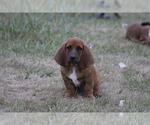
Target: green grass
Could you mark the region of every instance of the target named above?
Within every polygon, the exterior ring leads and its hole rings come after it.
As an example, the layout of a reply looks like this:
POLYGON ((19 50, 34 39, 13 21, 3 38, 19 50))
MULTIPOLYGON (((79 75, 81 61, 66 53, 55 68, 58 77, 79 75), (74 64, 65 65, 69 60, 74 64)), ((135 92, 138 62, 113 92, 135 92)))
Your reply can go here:
POLYGON ((14 0, 12 5, 9 0, 1 0, 0 3, 0 11, 3 12, 149 12, 149 8, 150 4, 149 5, 149 0, 137 1, 136 2, 133 0, 125 0, 127 1, 122 0, 118 0, 119 4, 120 2, 121 7, 117 7, 114 3, 115 0, 106 0, 104 5, 105 7, 100 7, 99 7, 97 3, 102 0, 64 0, 53 0, 49 1, 45 0, 34 0, 26 1, 14 0), (105 6, 109 6, 110 7, 107 7, 105 6))
POLYGON ((143 73, 140 71, 133 70, 132 68, 130 69, 129 69, 123 73, 125 79, 124 84, 125 85, 127 86, 128 84, 128 88, 132 91, 136 90, 141 91, 148 91, 148 92, 150 91, 150 87, 149 83, 150 81, 150 77, 147 73, 143 73))
POLYGON ((35 13, 13 13, 9 14, 5 13, 6 14, 0 14, 0 78, 0 111, 5 112, 149 112, 150 108, 149 104, 150 96, 149 85, 150 79, 150 54, 149 45, 138 44, 125 39, 126 27, 121 27, 124 23, 129 24, 136 21, 148 21, 149 13, 121 13, 122 19, 115 19, 115 18, 106 20, 102 19, 90 18, 95 13, 35 13), (101 77, 102 86, 99 86, 103 96, 99 99, 90 100, 88 99, 84 99, 79 95, 74 99, 68 99, 64 98, 65 91, 65 87, 60 73, 59 66, 54 60, 54 55, 61 45, 64 42, 69 38, 74 36, 81 38, 88 44, 93 44, 94 46, 91 50, 95 59, 95 66, 101 77), (124 69, 120 69, 118 64, 121 62, 125 63, 128 66, 124 69), (126 100, 123 108, 119 107, 119 100, 126 100))

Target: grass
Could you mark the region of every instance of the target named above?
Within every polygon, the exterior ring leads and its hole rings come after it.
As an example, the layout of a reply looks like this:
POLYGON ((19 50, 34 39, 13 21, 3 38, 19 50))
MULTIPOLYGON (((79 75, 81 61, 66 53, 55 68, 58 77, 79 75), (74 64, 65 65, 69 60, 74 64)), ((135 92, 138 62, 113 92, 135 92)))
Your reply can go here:
POLYGON ((100 124, 100 123, 109 125, 113 124, 115 125, 120 124, 124 125, 129 124, 136 124, 149 125, 149 118, 148 118, 146 113, 14 113, 3 113, 1 116, 1 123, 3 123, 3 125, 7 124, 8 125, 12 125, 10 124, 15 123, 15 125, 18 125, 23 124, 21 125, 32 124, 40 125, 42 124, 47 125, 51 124, 56 125, 60 125, 60 123, 63 125, 70 124, 74 125, 84 123, 87 125, 96 124, 100 124))
POLYGON ((10 14, 4 13, 6 14, 0 14, 0 78, 0 111, 3 112, 149 112, 150 108, 149 104, 150 96, 149 84, 150 80, 150 54, 149 45, 138 44, 127 40, 125 38, 126 27, 121 27, 124 23, 129 24, 136 21, 147 21, 150 14, 146 13, 121 13, 122 19, 112 19, 108 20, 92 18, 90 17, 95 13, 45 13, 14 13, 10 14), (93 44, 94 46, 91 50, 95 59, 95 66, 101 77, 102 84, 100 90, 103 95, 100 99, 88 100, 90 99, 84 99, 79 95, 74 99, 68 99, 64 98, 65 91, 65 87, 63 83, 59 69, 59 65, 53 59, 54 55, 63 42, 64 42, 69 38, 75 36, 81 38, 88 44, 93 44), (123 62, 128 66, 124 69, 120 69, 119 62, 123 62), (124 107, 119 107, 119 100, 125 100, 124 107))
POLYGON ((149 7, 150 5, 149 0, 137 1, 136 2, 133 0, 125 0, 127 1, 122 0, 118 0, 118 1, 121 5, 121 7, 117 7, 114 3, 115 0, 105 0, 105 4, 103 5, 106 7, 99 7, 98 4, 101 0, 63 0, 53 0, 49 1, 45 0, 37 0, 23 1, 17 0, 13 1, 13 4, 11 4, 10 0, 1 0, 0 3, 0 11, 3 12, 149 12, 149 7))
POLYGON ((141 71, 132 70, 134 69, 129 69, 123 73, 124 76, 126 80, 124 83, 124 84, 128 85, 129 89, 132 91, 136 90, 141 91, 150 91, 150 88, 149 90, 150 86, 149 83, 150 79, 149 75, 146 74, 148 73, 142 73, 142 71, 140 72, 141 71))

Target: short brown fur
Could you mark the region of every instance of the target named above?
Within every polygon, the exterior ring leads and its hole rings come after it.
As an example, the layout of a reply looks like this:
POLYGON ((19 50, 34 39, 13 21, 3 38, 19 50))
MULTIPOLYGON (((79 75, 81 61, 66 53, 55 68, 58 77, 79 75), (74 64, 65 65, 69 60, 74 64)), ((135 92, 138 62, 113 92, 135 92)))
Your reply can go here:
POLYGON ((150 29, 150 25, 144 26, 141 25, 141 22, 136 22, 128 26, 126 33, 126 38, 135 42, 140 43, 146 43, 150 44, 150 36, 148 36, 149 31, 150 29))
POLYGON ((80 39, 76 37, 74 37, 69 39, 64 43, 63 43, 59 50, 57 52, 55 56, 55 59, 58 64, 61 65, 61 72, 66 88, 66 92, 65 97, 75 97, 76 90, 81 90, 79 91, 83 92, 84 96, 89 98, 100 97, 99 91, 100 79, 99 75, 96 71, 94 65, 93 67, 94 60, 92 55, 89 49, 85 43, 80 39), (81 83, 80 84, 79 86, 75 86, 75 85, 72 80, 72 79, 69 78, 69 75, 73 72, 73 68, 77 68, 76 69, 77 80, 81 83))

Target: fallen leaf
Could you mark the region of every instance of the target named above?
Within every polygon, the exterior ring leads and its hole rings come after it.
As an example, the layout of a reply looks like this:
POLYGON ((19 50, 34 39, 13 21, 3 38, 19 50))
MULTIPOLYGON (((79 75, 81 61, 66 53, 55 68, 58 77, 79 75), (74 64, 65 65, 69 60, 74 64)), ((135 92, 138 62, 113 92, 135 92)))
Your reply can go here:
POLYGON ((124 63, 120 62, 119 65, 121 69, 125 68, 126 66, 124 63))

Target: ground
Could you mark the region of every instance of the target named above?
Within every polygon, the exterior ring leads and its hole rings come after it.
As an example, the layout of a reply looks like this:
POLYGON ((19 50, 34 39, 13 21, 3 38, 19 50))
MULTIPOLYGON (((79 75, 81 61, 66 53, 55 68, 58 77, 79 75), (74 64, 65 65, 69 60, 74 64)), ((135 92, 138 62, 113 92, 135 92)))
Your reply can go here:
POLYGON ((0 66, 0 111, 3 112, 149 112, 150 110, 150 52, 149 45, 138 44, 125 39, 125 34, 127 26, 133 22, 138 21, 148 21, 150 14, 144 13, 121 13, 122 18, 118 19, 114 18, 110 19, 97 19, 93 17, 94 13, 60 13, 62 14, 54 13, 47 14, 41 13, 34 14, 30 13, 23 14, 19 13, 20 14, 0 14, 0 66), (101 78, 101 83, 100 90, 102 94, 102 98, 90 100, 83 98, 79 95, 73 99, 64 98, 65 88, 60 72, 60 66, 54 61, 54 55, 63 42, 64 42, 71 37, 78 37, 84 40, 88 44, 92 44, 93 46, 91 50, 95 60, 95 66, 101 78), (126 66, 123 70, 119 66, 119 62, 123 62, 126 66), (124 100, 124 104, 121 108, 119 104, 120 100, 124 100))
POLYGON ((1 0, 0 3, 0 11, 3 12, 80 12, 78 13, 87 12, 149 12, 149 8, 150 4, 149 0, 143 0, 141 1, 139 0, 135 2, 134 0, 50 0, 51 1, 43 0, 34 0, 26 1, 14 0, 12 5, 11 1, 10 3, 10 0, 1 0), (99 3, 102 1, 104 1, 104 3, 101 7, 99 3), (119 5, 118 7, 115 3, 115 1, 118 1, 119 5))

